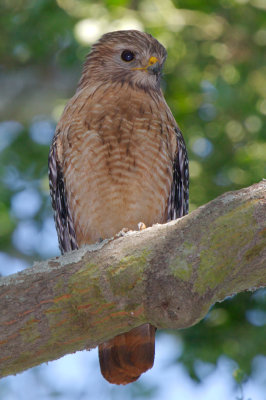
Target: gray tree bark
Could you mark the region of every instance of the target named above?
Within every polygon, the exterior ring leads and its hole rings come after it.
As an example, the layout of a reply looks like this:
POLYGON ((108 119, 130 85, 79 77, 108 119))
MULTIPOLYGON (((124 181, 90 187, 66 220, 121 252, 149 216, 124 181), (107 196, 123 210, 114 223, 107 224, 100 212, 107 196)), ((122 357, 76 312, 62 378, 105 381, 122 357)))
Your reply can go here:
POLYGON ((149 322, 159 328, 185 328, 197 323, 205 316, 212 304, 238 292, 266 286, 266 179, 248 188, 225 194, 178 220, 162 225, 157 225, 140 232, 129 232, 125 236, 104 241, 99 244, 85 247, 57 258, 37 263, 31 269, 0 279, 0 376, 13 374, 47 361, 56 359, 68 353, 92 348, 104 341, 144 323, 149 322))

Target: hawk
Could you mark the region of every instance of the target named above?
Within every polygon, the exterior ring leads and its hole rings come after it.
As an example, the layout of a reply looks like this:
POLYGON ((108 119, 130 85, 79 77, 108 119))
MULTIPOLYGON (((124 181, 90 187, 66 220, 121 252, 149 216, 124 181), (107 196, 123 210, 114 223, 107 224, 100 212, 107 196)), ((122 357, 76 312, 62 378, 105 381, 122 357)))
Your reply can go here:
MULTIPOLYGON (((183 137, 165 100, 160 85, 162 70, 167 54, 165 48, 149 34, 134 30, 112 32, 103 35, 97 43, 93 45, 84 65, 82 75, 75 94, 68 103, 57 126, 49 155, 49 176, 51 197, 60 249, 64 253, 115 235, 124 228, 137 230, 140 220, 148 227, 156 223, 163 223, 183 216, 188 213, 189 179, 187 151, 183 137)), ((155 327, 149 324, 145 324, 99 345, 99 360, 102 374, 110 383, 125 384, 135 381, 139 376, 153 365, 155 348, 155 327)))

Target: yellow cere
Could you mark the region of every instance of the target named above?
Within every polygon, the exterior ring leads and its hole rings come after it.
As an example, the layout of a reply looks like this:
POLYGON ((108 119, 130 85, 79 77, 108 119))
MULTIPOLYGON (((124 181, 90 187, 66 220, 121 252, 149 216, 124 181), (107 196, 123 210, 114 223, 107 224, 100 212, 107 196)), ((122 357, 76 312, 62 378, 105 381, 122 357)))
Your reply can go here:
POLYGON ((152 56, 153 57, 150 57, 149 61, 148 66, 150 66, 156 63, 157 61, 158 63, 158 59, 156 57, 152 56))
POLYGON ((148 64, 144 67, 140 67, 132 68, 132 70, 147 70, 147 68, 159 61, 157 58, 158 57, 153 56, 151 57, 150 58, 148 64))

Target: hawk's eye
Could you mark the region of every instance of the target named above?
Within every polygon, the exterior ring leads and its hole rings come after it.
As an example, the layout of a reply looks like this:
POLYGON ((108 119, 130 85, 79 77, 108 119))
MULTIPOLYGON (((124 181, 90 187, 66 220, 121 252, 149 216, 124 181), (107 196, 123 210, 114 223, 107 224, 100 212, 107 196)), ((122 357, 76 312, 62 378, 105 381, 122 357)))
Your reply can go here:
POLYGON ((128 62, 132 61, 135 57, 134 53, 132 51, 128 50, 124 50, 121 55, 122 60, 128 62))

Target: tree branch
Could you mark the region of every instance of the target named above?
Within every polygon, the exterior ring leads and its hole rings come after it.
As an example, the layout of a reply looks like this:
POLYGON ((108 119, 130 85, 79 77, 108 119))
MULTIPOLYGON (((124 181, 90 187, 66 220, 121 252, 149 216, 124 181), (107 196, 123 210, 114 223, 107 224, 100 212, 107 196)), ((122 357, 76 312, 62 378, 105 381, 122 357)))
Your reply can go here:
POLYGON ((157 225, 140 232, 133 232, 115 240, 107 240, 97 245, 89 246, 57 258, 38 263, 25 271, 0 279, 1 314, 0 321, 0 376, 13 374, 39 364, 79 350, 92 348, 105 340, 146 322, 150 322, 159 328, 183 328, 191 326, 203 318, 212 304, 240 291, 266 286, 266 226, 265 222, 266 208, 266 180, 247 188, 225 194, 179 220, 162 225, 157 225))

